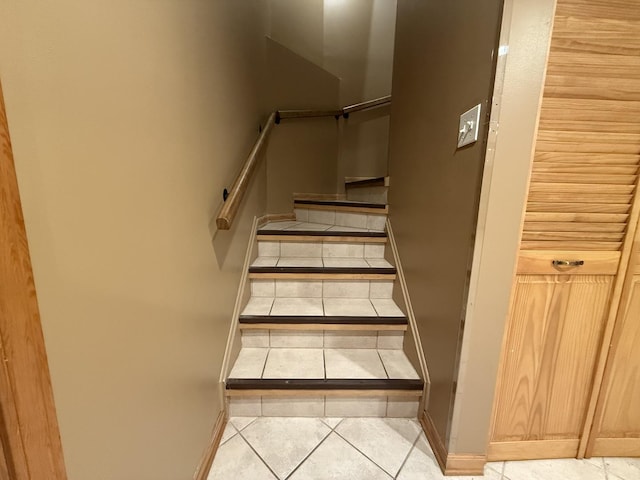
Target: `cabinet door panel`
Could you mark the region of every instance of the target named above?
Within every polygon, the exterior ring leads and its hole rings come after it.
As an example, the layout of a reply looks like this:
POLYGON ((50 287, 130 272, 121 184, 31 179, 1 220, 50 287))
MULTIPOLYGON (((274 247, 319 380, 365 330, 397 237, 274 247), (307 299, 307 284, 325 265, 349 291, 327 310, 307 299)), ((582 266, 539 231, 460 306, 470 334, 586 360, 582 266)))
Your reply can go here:
POLYGON ((608 309, 609 298, 614 277, 607 275, 518 275, 515 280, 513 304, 508 325, 496 401, 495 415, 491 443, 535 441, 544 456, 544 445, 540 446, 540 441, 574 440, 579 438, 592 384, 593 371, 608 309))
POLYGON ((632 280, 625 295, 616 328, 616 332, 606 372, 600 401, 601 408, 595 442, 592 455, 599 456, 631 455, 640 456, 640 275, 635 275, 632 280))

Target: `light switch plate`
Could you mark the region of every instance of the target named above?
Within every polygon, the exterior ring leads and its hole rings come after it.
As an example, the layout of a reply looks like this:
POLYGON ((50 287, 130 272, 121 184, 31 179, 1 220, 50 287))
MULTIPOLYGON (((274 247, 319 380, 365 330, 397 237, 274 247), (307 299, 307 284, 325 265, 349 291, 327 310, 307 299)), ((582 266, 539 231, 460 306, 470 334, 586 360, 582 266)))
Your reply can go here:
POLYGON ((457 147, 459 148, 468 145, 477 141, 478 139, 479 125, 481 109, 481 104, 479 104, 464 113, 460 116, 460 120, 458 134, 458 142, 457 147))

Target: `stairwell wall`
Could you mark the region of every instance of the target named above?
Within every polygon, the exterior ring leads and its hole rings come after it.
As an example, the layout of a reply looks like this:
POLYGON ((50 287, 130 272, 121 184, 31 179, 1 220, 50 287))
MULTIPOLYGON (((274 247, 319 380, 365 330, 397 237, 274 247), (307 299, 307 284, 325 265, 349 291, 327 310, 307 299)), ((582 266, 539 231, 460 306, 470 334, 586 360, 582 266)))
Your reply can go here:
POLYGON ((91 2, 73 0, 22 2, 0 1, 0 67, 45 338, 69 479, 170 480, 191 478, 206 445, 221 405, 216 387, 253 215, 264 213, 266 169, 262 164, 231 232, 214 232, 214 219, 220 205, 222 189, 229 186, 258 135, 258 122, 266 112, 259 99, 260 72, 265 60, 263 3, 257 0, 201 2, 196 0, 91 2))

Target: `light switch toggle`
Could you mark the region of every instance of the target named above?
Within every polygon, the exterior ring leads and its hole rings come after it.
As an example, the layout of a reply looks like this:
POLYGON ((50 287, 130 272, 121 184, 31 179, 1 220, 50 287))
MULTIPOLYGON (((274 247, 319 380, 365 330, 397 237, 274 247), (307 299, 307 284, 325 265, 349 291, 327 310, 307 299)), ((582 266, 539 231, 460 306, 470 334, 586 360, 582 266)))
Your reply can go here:
POLYGON ((468 145, 477 141, 478 139, 479 126, 481 107, 480 103, 460 116, 457 147, 459 148, 468 145))

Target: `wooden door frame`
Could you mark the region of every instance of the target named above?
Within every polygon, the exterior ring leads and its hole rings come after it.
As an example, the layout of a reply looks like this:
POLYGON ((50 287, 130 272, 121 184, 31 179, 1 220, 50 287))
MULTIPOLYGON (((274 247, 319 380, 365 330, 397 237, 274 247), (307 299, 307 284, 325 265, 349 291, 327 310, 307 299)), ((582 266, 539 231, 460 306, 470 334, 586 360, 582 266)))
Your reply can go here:
POLYGON ((0 84, 0 356, 0 444, 4 459, 0 463, 0 473, 4 468, 11 480, 67 480, 46 354, 24 221, 19 194, 1 82, 0 84))

